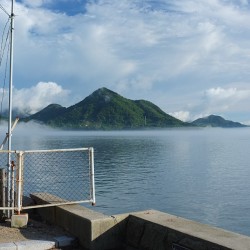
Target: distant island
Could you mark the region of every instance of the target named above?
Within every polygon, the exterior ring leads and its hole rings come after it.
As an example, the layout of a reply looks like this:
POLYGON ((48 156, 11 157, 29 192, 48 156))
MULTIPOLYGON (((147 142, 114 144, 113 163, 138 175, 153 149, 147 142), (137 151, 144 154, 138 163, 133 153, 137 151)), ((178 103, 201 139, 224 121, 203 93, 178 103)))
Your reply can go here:
POLYGON ((191 124, 196 126, 203 127, 221 127, 225 128, 242 127, 247 127, 247 126, 242 124, 238 122, 234 122, 232 121, 226 120, 220 116, 215 115, 211 115, 203 118, 200 118, 192 122, 191 124))
POLYGON ((25 122, 34 121, 50 126, 58 128, 69 129, 96 130, 141 129, 163 128, 178 127, 222 127, 226 128, 239 127, 246 127, 246 125, 236 122, 226 120, 220 116, 212 115, 202 118, 200 118, 192 122, 184 122, 166 113, 153 103, 145 100, 130 100, 104 87, 99 89, 98 89, 80 102, 67 108, 57 104, 51 104, 40 111, 21 120, 25 122))

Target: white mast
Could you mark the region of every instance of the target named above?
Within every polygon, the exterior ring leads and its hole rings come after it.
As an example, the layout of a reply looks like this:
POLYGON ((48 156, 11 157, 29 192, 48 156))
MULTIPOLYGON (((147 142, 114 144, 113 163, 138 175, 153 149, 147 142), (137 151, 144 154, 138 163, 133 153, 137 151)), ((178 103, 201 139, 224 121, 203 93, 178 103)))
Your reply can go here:
POLYGON ((11 164, 11 154, 10 152, 12 148, 11 146, 12 140, 11 142, 12 130, 12 98, 13 78, 13 48, 14 28, 14 0, 11 0, 11 12, 10 17, 11 21, 10 34, 10 63, 9 82, 9 111, 8 130, 8 152, 9 150, 8 159, 8 206, 13 206, 14 191, 11 187, 11 178, 13 170, 11 164))

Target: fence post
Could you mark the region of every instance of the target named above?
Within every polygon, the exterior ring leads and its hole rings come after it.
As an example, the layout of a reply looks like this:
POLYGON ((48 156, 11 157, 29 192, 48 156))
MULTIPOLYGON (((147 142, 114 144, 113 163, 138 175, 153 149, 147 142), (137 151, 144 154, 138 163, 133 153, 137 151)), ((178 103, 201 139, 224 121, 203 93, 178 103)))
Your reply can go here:
POLYGON ((94 168, 94 149, 92 146, 89 150, 89 158, 91 173, 90 171, 91 185, 91 191, 92 201, 92 205, 94 206, 96 201, 95 198, 95 183, 94 168))
MULTIPOLYGON (((0 207, 6 207, 6 202, 5 198, 6 186, 5 188, 6 182, 6 172, 4 168, 1 168, 0 171, 0 207)), ((5 210, 0 210, 0 219, 4 217, 5 215, 5 210)))
POLYGON ((18 168, 17 183, 17 204, 18 214, 20 214, 22 207, 22 193, 23 177, 23 152, 21 151, 22 152, 18 152, 17 157, 18 168))

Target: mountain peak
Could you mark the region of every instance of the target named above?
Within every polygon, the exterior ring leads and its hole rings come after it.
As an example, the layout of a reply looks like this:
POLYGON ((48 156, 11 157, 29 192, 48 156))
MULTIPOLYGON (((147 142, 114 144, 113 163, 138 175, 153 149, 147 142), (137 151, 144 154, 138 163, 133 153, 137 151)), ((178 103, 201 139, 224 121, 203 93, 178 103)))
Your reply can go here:
POLYGON ((100 88, 93 92, 89 97, 101 98, 105 101, 103 102, 108 102, 110 101, 112 97, 116 96, 120 96, 118 94, 108 89, 108 88, 103 87, 101 88, 100 88))

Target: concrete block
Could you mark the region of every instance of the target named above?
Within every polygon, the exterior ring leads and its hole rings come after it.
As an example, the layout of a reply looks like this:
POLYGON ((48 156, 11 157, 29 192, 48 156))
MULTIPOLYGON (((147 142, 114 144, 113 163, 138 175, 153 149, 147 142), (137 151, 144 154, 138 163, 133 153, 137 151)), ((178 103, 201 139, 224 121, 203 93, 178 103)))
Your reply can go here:
POLYGON ((144 219, 148 223, 152 223, 161 225, 167 228, 168 232, 168 241, 170 238, 170 231, 175 232, 172 236, 172 241, 175 238, 182 238, 177 241, 192 247, 200 247, 192 250, 197 250, 206 245, 206 249, 215 249, 219 246, 221 250, 235 249, 239 250, 243 250, 250 249, 250 237, 231 232, 221 229, 213 227, 193 221, 172 215, 157 211, 153 210, 150 210, 135 214, 132 215, 137 218, 144 219), (208 248, 207 246, 211 246, 213 248, 208 248), (184 241, 185 238, 189 240, 184 241))
POLYGON ((179 243, 184 246, 189 249, 206 250, 207 248, 207 243, 203 241, 201 241, 192 237, 184 237, 186 238, 182 239, 179 243))
MULTIPOLYGON (((68 205, 66 206, 59 206, 54 208, 43 208, 39 210, 46 220, 50 218, 52 223, 59 225, 77 237, 80 243, 85 249, 94 250, 117 249, 124 249, 128 250, 143 249, 157 250, 165 248, 167 250, 173 250, 174 244, 178 243, 175 247, 197 250, 205 249, 218 250, 225 250, 232 249, 243 250, 250 249, 250 237, 223 230, 158 211, 150 210, 123 215, 108 216, 88 209, 78 205, 68 205), (53 216, 50 216, 51 209, 53 209, 53 216), (125 242, 128 246, 123 246, 125 242), (46 213, 42 212, 46 210, 46 213), (157 242, 155 245, 153 242, 157 242)), ((52 203, 59 198, 49 195, 45 196, 42 194, 36 194, 32 197, 38 197, 43 204, 52 203)), ((39 249, 34 247, 30 249, 39 249)))
POLYGON ((62 206, 56 208, 56 219, 57 225, 58 225, 65 229, 65 230, 70 232, 71 234, 79 239, 81 245, 87 249, 91 249, 91 222, 88 218, 80 216, 76 213, 73 212, 73 211, 76 205, 70 205, 66 207, 62 206), (68 210, 70 206, 71 209, 72 207, 72 210, 68 210))
POLYGON ((53 238, 55 239, 56 247, 62 247, 71 246, 76 244, 77 240, 75 237, 64 236, 61 236, 53 238))
POLYGON ((34 240, 31 240, 27 241, 23 241, 17 242, 15 243, 17 247, 16 249, 19 250, 42 250, 51 249, 55 248, 55 243, 54 241, 50 241, 34 240))
POLYGON ((124 244, 126 240, 125 237, 126 233, 126 229, 128 214, 124 214, 120 215, 112 216, 102 219, 92 220, 91 223, 91 228, 92 228, 91 232, 92 236, 91 237, 92 243, 91 245, 92 249, 98 250, 109 249, 123 249, 124 244))
POLYGON ((126 246, 125 250, 139 250, 136 248, 134 248, 130 246, 126 246))
POLYGON ((161 250, 165 250, 166 248, 165 249, 167 238, 167 228, 157 224, 151 223, 146 223, 145 225, 145 229, 141 240, 140 247, 142 249, 148 249, 152 250, 154 249, 161 250))
POLYGON ((3 250, 17 250, 17 247, 15 243, 1 243, 0 245, 0 249, 3 250))
POLYGON ((126 241, 127 245, 131 246, 135 248, 139 248, 141 239, 144 231, 145 221, 135 217, 129 216, 129 217, 127 225, 126 241))
POLYGON ((19 215, 12 215, 11 220, 11 227, 18 228, 25 228, 27 227, 28 219, 28 214, 21 214, 19 215))

